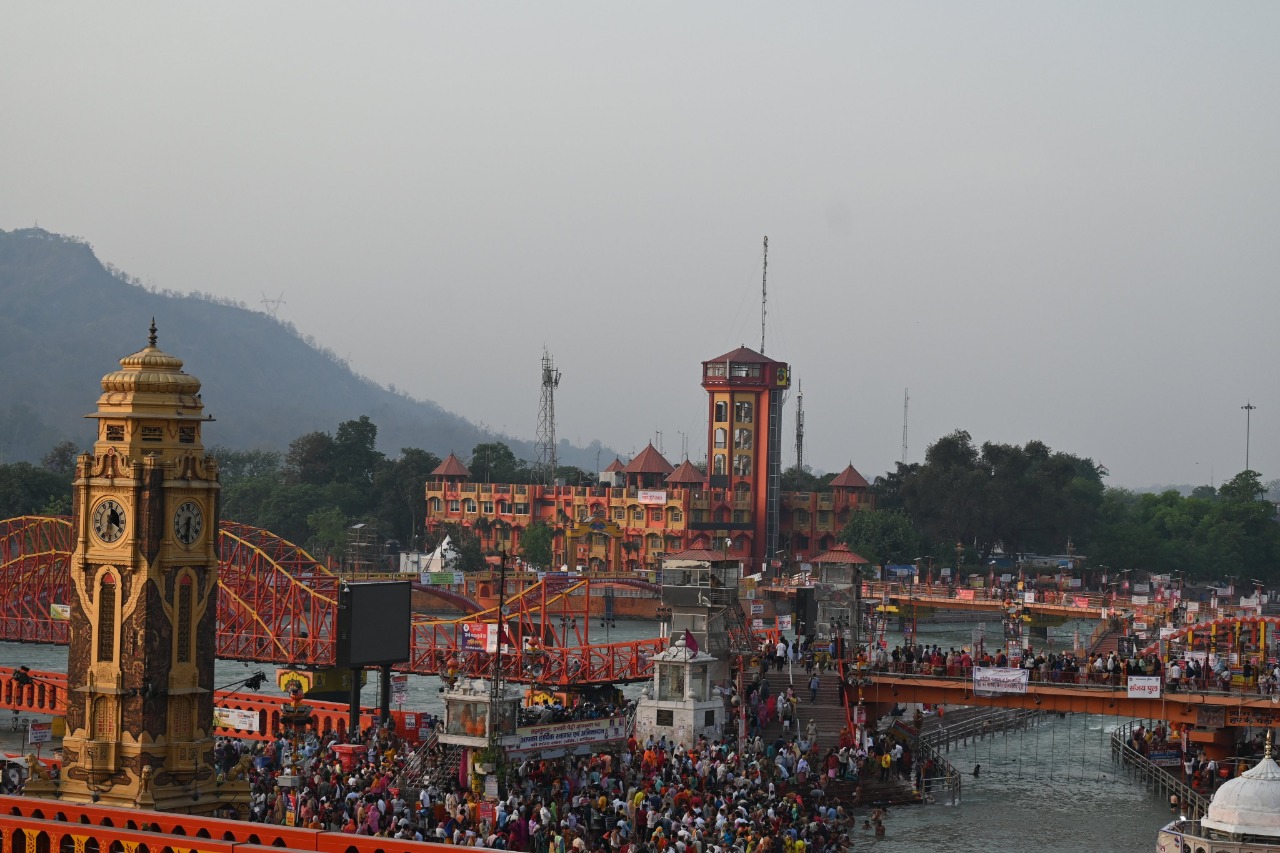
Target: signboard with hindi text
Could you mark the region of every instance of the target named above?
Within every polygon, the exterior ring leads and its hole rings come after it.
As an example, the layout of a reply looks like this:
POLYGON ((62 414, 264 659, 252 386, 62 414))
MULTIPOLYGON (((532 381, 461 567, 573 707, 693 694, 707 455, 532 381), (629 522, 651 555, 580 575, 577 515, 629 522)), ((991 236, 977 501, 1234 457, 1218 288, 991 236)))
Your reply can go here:
POLYGON ((474 651, 492 653, 496 653, 498 649, 498 623, 464 622, 459 625, 456 636, 460 647, 463 651, 474 651))
POLYGON ((1129 676, 1127 682, 1127 698, 1159 698, 1161 694, 1161 678, 1157 676, 1129 676))
POLYGON ((789 631, 792 627, 792 615, 779 615, 777 618, 777 626, 780 631, 789 631))
POLYGON ((1020 668, 975 667, 973 671, 973 691, 976 696, 989 697, 1002 694, 1026 694, 1030 671, 1020 668))
POLYGON ((637 500, 639 504, 654 505, 664 505, 667 500, 667 492, 660 490, 639 490, 637 493, 637 500))
POLYGON ((507 752, 523 752, 573 748, 590 744, 601 744, 608 741, 625 740, 627 736, 625 716, 517 728, 515 745, 507 747, 507 752))

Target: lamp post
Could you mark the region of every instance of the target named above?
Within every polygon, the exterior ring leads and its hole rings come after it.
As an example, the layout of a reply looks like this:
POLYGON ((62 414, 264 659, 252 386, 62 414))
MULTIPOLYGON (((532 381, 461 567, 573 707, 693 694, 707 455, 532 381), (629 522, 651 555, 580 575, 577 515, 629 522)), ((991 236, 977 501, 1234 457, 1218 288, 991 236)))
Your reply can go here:
POLYGON ((1249 464, 1251 414, 1257 407, 1252 405, 1250 400, 1246 404, 1240 408, 1246 411, 1246 471, 1251 470, 1249 464))

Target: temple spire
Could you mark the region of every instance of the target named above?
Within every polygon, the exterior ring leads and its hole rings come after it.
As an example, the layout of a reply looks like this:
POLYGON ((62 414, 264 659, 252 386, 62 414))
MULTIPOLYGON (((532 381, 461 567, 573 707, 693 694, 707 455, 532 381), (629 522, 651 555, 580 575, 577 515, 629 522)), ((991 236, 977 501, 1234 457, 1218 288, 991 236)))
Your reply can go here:
POLYGON ((151 320, 149 331, 149 346, 153 348, 157 347, 157 329, 154 316, 151 320))

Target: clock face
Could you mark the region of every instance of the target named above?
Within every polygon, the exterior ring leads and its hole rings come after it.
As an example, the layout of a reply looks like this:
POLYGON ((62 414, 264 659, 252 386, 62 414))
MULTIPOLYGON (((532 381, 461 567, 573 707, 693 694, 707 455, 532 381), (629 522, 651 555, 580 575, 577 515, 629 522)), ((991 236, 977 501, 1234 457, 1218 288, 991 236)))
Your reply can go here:
POLYGON ((174 517, 174 529, 176 538, 183 544, 192 544, 200 535, 203 528, 203 516, 201 508, 196 502, 186 501, 177 508, 174 517))
POLYGON ((114 543, 122 537, 126 528, 126 515, 122 506, 116 500, 108 499, 99 503, 93 512, 92 521, 94 532, 104 543, 114 543))

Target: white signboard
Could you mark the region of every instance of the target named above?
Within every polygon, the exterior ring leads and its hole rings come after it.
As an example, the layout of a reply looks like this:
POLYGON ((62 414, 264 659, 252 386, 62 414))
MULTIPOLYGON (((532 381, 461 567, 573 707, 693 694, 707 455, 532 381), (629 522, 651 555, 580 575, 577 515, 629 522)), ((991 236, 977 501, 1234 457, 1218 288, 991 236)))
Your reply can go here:
POLYGON ((27 742, 30 744, 38 744, 52 741, 52 724, 47 722, 33 722, 29 724, 27 742))
POLYGON ((762 601, 754 601, 750 603, 751 615, 763 615, 764 611, 764 605, 762 601))
POLYGON ((640 504, 657 505, 664 505, 667 501, 667 492, 660 490, 639 490, 637 494, 637 499, 640 504))
POLYGON ((391 699, 393 703, 401 706, 407 702, 408 696, 408 676, 403 674, 393 674, 391 677, 391 699))
POLYGON ((764 628, 763 619, 759 618, 753 618, 752 621, 752 630, 763 630, 764 628))
POLYGON ((1010 583, 1012 579, 1012 574, 1009 573, 1005 573, 1000 576, 1000 581, 1005 584, 1010 583))
POLYGON ((518 741, 514 747, 508 747, 508 752, 519 752, 556 749, 627 738, 626 717, 619 716, 605 719, 579 721, 518 728, 516 734, 518 741))
POLYGON ((1035 591, 1027 591, 1023 593, 1023 597, 1024 603, 1030 604, 1035 603, 1035 591))
POLYGON ((1157 676, 1129 676, 1127 684, 1128 698, 1159 698, 1161 694, 1161 678, 1157 676))
POLYGON ((1131 603, 1136 606, 1147 605, 1149 602, 1149 597, 1146 595, 1135 595, 1131 597, 1131 603))
POLYGON ((777 623, 779 631, 789 631, 792 627, 792 615, 781 615, 777 617, 777 623))
POLYGON ((1146 593, 1150 592, 1150 585, 1147 583, 1135 583, 1133 586, 1133 591, 1136 593, 1146 593))
POLYGON ((999 668, 975 667, 973 671, 973 689, 975 695, 987 697, 1003 694, 1026 694, 1030 671, 1020 668, 999 668))
POLYGON ((215 727, 229 728, 241 731, 252 731, 257 732, 259 728, 259 711, 214 707, 214 723, 215 727))
POLYGON ((1187 601, 1185 604, 1185 608, 1187 613, 1198 613, 1200 610, 1200 602, 1187 601))

